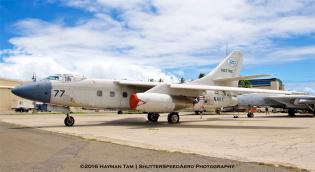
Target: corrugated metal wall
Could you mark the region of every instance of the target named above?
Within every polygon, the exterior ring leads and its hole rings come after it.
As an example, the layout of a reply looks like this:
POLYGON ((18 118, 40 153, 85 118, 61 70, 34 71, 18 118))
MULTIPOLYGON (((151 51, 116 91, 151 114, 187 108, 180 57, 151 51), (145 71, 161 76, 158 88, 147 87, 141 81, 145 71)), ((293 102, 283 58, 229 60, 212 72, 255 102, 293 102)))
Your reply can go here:
MULTIPOLYGON (((9 111, 11 110, 12 104, 17 102, 19 98, 11 93, 11 90, 7 88, 0 88, 0 112, 4 112, 9 111)), ((13 87, 20 84, 23 81, 12 80, 0 78, 0 86, 13 86, 13 87)))

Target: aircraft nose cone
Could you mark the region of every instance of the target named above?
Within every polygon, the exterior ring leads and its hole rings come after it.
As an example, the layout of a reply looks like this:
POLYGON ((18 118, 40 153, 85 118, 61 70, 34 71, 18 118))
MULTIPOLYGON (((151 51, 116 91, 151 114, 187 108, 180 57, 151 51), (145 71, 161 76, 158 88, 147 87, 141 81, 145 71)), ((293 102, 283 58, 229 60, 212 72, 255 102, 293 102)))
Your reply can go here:
POLYGON ((12 93, 20 97, 28 99, 35 101, 43 102, 48 103, 50 102, 51 91, 52 85, 51 87, 51 82, 47 81, 39 81, 41 82, 37 82, 27 83, 20 86, 18 86, 11 90, 12 93))
POLYGON ((19 86, 12 89, 11 90, 12 93, 18 96, 19 96, 20 92, 19 94, 20 90, 19 87, 19 86))

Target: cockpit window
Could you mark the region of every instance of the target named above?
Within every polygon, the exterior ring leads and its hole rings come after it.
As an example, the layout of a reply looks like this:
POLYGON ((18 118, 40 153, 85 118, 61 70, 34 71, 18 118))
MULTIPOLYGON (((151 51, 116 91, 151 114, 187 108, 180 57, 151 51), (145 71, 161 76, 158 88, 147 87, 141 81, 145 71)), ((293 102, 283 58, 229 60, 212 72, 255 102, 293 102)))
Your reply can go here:
POLYGON ((82 76, 75 75, 69 74, 57 74, 55 75, 49 76, 44 79, 45 80, 53 80, 65 82, 69 82, 80 81, 86 79, 86 77, 82 76))
POLYGON ((60 80, 60 77, 58 76, 50 76, 44 79, 48 80, 60 80))

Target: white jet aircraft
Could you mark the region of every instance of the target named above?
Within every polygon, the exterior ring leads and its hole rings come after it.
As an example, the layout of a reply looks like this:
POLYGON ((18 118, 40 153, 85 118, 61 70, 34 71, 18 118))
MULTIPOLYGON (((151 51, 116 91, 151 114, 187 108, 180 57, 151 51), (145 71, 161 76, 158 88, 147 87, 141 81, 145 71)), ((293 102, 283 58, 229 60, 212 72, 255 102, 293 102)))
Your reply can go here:
MULTIPOLYGON (((292 117, 293 116, 295 116, 296 111, 299 109, 308 110, 313 113, 314 116, 315 114, 315 95, 294 95, 272 94, 265 94, 249 93, 251 94, 246 94, 238 95, 237 97, 238 103, 237 107, 245 107, 262 106, 266 106, 283 108, 288 109, 288 115, 292 117)), ((249 111, 248 116, 252 116, 254 115, 251 111, 250 113, 249 111)))
POLYGON ((75 121, 73 117, 69 115, 69 107, 79 107, 103 109, 109 108, 114 109, 135 109, 144 111, 148 113, 148 120, 152 122, 157 122, 159 117, 159 113, 164 112, 169 112, 168 119, 169 123, 178 123, 179 119, 178 110, 192 106, 193 100, 197 97, 204 94, 212 95, 213 99, 212 103, 214 107, 219 106, 233 106, 237 104, 236 98, 232 95, 236 93, 260 93, 283 94, 294 94, 290 91, 284 91, 257 89, 240 88, 236 87, 239 80, 264 76, 264 75, 240 76, 240 68, 244 57, 240 51, 234 51, 221 62, 211 73, 200 79, 184 84, 173 84, 135 81, 94 79, 78 78, 71 75, 63 75, 51 76, 44 80, 36 82, 27 83, 12 89, 12 92, 18 96, 28 99, 41 102, 48 103, 50 111, 59 111, 67 114, 64 122, 66 126, 72 126, 75 121))

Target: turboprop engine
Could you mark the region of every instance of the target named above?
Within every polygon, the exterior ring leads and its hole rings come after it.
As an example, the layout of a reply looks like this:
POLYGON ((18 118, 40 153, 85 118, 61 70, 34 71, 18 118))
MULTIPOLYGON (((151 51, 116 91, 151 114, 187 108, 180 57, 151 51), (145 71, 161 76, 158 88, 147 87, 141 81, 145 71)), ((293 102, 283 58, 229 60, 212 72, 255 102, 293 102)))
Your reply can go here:
POLYGON ((174 103, 172 98, 170 95, 157 93, 135 93, 130 96, 129 102, 130 108, 147 112, 170 112, 174 111, 175 107, 175 103, 174 103))

